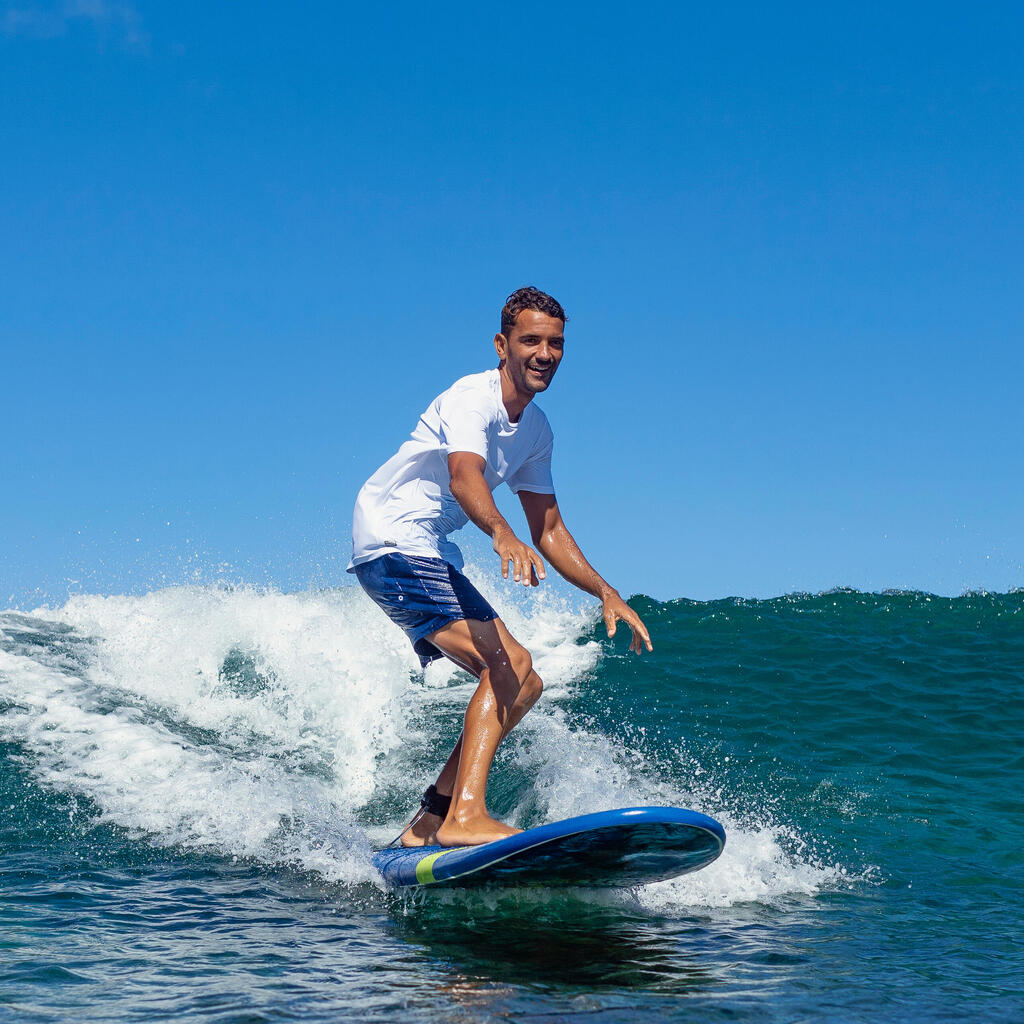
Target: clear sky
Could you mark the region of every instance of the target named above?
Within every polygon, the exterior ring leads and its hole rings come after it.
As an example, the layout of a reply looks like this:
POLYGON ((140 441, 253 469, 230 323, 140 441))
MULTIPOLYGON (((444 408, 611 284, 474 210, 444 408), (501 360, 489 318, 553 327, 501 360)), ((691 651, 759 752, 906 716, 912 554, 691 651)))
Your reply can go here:
POLYGON ((344 583, 352 500, 362 481, 400 444, 427 403, 457 377, 495 364, 491 342, 506 293, 526 283, 551 291, 569 311, 565 360, 542 405, 556 430, 555 477, 564 517, 593 563, 625 593, 699 597, 905 586, 947 593, 1024 585, 1024 445, 1022 441, 1024 189, 1024 8, 1016 4, 343 4, 239 4, 15 0, 0 7, 0 603, 27 606, 77 590, 116 592, 217 577, 296 588, 344 583))

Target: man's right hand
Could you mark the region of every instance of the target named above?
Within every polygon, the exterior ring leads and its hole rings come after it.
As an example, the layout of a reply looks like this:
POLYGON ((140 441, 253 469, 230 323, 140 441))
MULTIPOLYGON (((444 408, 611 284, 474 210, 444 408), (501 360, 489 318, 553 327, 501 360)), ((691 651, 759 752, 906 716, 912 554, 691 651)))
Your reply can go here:
POLYGON ((539 555, 531 548, 517 538, 510 528, 496 530, 493 536, 493 547, 501 561, 502 578, 508 579, 510 565, 512 566, 513 578, 516 582, 522 582, 524 586, 537 586, 546 576, 545 566, 539 555))

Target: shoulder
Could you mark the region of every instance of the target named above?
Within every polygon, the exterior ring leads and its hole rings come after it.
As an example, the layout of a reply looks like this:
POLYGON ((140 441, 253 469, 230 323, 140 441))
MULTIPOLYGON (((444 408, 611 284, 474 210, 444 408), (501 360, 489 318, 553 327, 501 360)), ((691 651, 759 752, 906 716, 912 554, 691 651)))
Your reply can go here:
POLYGON ((500 386, 497 382, 497 371, 492 370, 468 375, 458 379, 436 399, 439 405, 469 407, 483 411, 488 410, 496 410, 500 397, 500 386))
POLYGON ((494 395, 496 388, 500 394, 497 370, 492 369, 464 376, 455 381, 448 390, 452 392, 465 393, 478 393, 488 395, 494 395))
POLYGON ((528 423, 531 431, 548 435, 552 435, 552 429, 547 417, 542 408, 538 405, 536 399, 529 403, 524 411, 524 423, 528 423))
POLYGON ((540 444, 550 444, 553 440, 553 431, 546 415, 534 400, 527 407, 524 414, 529 415, 529 428, 531 433, 540 444))

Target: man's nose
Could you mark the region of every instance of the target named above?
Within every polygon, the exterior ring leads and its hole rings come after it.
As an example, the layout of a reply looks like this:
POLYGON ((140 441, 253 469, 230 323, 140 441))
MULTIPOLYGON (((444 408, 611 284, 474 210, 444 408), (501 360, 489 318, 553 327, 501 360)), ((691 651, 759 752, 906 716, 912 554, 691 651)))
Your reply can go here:
POLYGON ((546 342, 541 342, 536 355, 536 360, 543 362, 550 362, 552 359, 551 350, 546 342))

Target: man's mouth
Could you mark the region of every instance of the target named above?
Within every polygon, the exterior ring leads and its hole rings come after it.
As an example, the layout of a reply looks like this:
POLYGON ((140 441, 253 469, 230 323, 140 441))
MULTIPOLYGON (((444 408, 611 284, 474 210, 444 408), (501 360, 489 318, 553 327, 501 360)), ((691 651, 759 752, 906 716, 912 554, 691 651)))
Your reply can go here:
POLYGON ((552 367, 544 367, 544 368, 533 366, 528 365, 528 369, 533 372, 541 375, 549 373, 552 367))

